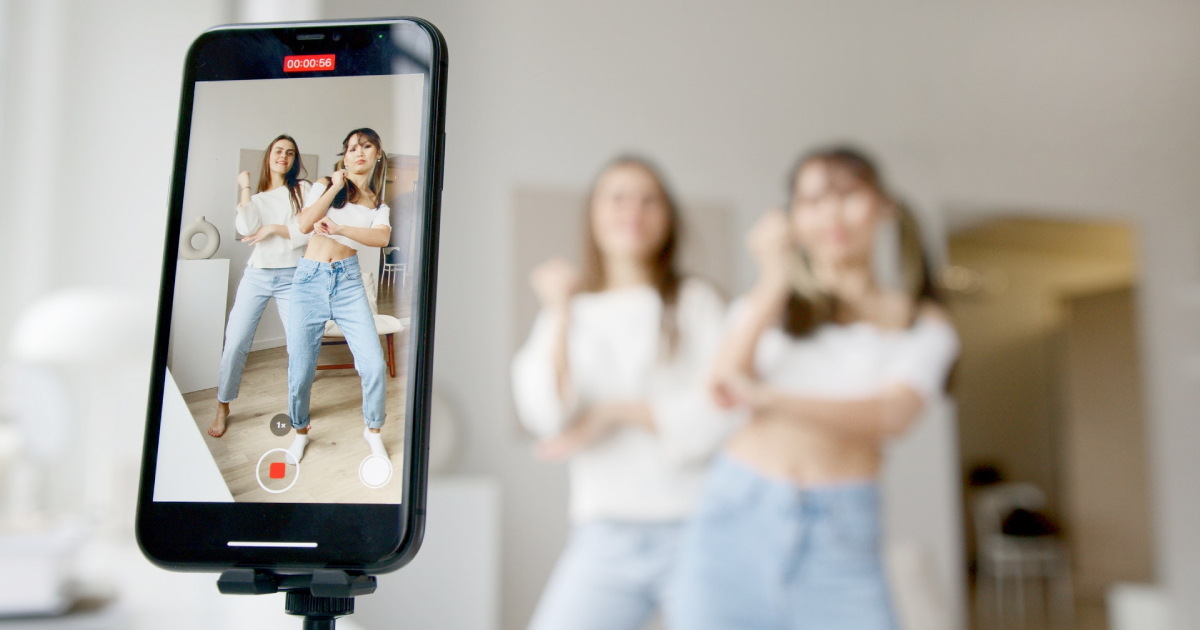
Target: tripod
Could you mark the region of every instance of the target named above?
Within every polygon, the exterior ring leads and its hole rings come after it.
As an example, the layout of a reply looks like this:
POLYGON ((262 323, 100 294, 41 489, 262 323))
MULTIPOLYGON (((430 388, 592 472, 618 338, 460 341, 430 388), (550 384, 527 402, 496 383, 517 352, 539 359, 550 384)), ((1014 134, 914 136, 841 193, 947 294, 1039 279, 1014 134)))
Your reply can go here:
POLYGON ((247 595, 270 594, 282 591, 286 592, 285 613, 304 617, 303 630, 335 630, 337 617, 354 614, 354 596, 372 594, 376 588, 376 578, 372 576, 351 574, 341 570, 316 570, 311 573, 295 574, 278 574, 268 571, 252 569, 230 569, 223 572, 217 582, 219 591, 224 594, 247 595))

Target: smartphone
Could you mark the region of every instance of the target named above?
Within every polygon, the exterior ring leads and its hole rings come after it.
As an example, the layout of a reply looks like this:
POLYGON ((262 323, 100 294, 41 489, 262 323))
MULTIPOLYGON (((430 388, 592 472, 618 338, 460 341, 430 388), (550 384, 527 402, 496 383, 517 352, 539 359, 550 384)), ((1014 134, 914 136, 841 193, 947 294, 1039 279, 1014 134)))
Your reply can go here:
POLYGON ((206 31, 186 54, 136 523, 138 544, 152 563, 174 570, 216 570, 245 566, 284 573, 323 567, 375 574, 396 569, 414 557, 423 536, 447 71, 447 45, 435 26, 417 18, 227 26, 206 31))

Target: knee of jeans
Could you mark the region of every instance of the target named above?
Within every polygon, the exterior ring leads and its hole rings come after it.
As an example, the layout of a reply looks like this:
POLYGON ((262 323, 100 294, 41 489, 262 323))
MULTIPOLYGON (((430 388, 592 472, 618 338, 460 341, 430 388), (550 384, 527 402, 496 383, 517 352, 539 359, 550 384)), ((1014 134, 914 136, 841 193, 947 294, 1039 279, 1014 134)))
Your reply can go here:
POLYGON ((252 323, 248 321, 231 318, 226 326, 225 334, 226 342, 233 341, 240 341, 248 338, 252 338, 257 326, 257 322, 252 323))
POLYGON ((355 368, 363 379, 371 378, 379 379, 383 377, 386 371, 386 365, 381 352, 377 355, 372 352, 367 352, 365 357, 355 357, 355 368))

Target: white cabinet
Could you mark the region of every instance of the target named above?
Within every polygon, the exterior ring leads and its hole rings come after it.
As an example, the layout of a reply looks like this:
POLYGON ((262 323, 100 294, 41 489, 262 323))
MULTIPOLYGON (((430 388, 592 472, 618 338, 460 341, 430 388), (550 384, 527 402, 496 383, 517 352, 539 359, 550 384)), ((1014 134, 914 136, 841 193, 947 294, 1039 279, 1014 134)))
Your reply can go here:
POLYGON ((484 477, 442 477, 431 480, 428 497, 425 536, 420 552, 412 563, 397 572, 379 576, 377 593, 356 599, 356 613, 350 618, 365 630, 388 630, 399 628, 457 630, 495 630, 499 627, 500 531, 500 492, 498 482, 484 477))

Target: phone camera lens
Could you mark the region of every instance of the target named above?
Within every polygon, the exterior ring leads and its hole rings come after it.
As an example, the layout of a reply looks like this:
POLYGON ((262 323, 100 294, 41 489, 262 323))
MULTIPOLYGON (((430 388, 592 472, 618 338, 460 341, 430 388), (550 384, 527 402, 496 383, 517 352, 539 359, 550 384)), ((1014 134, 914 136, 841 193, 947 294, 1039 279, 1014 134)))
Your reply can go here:
POLYGON ((341 33, 333 33, 332 36, 333 41, 340 41, 341 37, 341 33))

